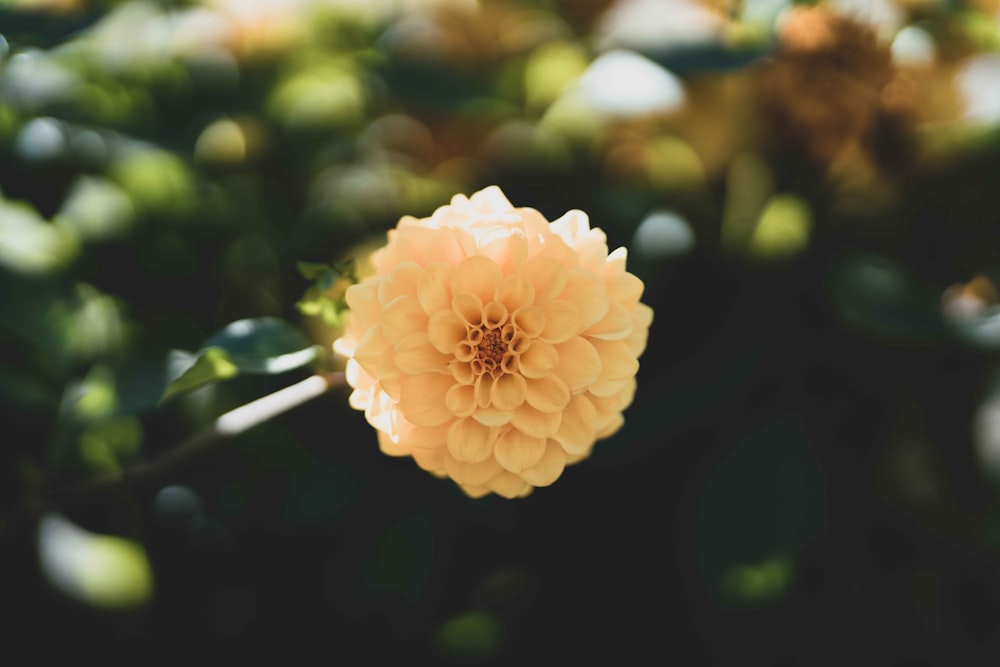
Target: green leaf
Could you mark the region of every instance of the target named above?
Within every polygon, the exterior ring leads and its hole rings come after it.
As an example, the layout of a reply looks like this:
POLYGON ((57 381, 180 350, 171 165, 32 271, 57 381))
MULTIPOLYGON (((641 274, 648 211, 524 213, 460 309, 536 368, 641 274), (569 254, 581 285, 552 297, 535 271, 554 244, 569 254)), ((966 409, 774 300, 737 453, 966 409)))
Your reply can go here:
POLYGON ((279 374, 305 365, 316 359, 322 350, 320 346, 310 344, 300 331, 286 322, 277 318, 266 317, 234 321, 208 339, 202 349, 196 354, 175 351, 169 364, 173 369, 161 402, 177 394, 193 390, 214 381, 233 377, 241 373, 264 374, 279 374))
POLYGON ((226 351, 231 361, 240 372, 264 374, 278 374, 308 364, 316 358, 321 350, 320 346, 312 345, 299 330, 283 320, 276 318, 267 317, 241 320, 232 323, 206 341, 205 347, 216 347, 226 351))
POLYGON ((175 378, 168 382, 160 402, 165 401, 177 394, 190 391, 215 381, 232 377, 238 374, 238 368, 230 359, 226 351, 218 347, 209 347, 194 355, 179 351, 175 352, 172 359, 175 364, 185 367, 175 378))

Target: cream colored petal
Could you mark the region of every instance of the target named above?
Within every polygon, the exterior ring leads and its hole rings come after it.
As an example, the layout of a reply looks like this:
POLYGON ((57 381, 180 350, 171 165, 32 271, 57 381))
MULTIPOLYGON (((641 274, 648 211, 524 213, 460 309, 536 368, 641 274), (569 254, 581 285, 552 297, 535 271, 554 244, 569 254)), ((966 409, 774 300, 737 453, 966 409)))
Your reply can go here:
POLYGON ((617 340, 626 339, 632 332, 634 327, 632 315, 628 312, 617 302, 611 301, 607 312, 603 318, 584 331, 585 335, 606 340, 617 340))
POLYGON ((492 230, 479 239, 479 251, 482 255, 491 259, 499 268, 502 275, 509 275, 522 267, 528 255, 528 244, 521 229, 501 228, 492 230))
POLYGON ((417 298, 425 312, 431 316, 440 311, 450 308, 451 301, 450 276, 452 269, 449 265, 442 263, 435 263, 426 267, 421 273, 417 283, 417 298))
POLYGON ((559 361, 554 371, 557 375, 565 381, 572 393, 579 393, 596 381, 601 374, 602 362, 595 347, 583 337, 575 336, 556 346, 559 361))
POLYGON ((559 355, 555 346, 541 340, 534 340, 528 349, 519 356, 519 365, 520 373, 527 378, 540 378, 546 376, 559 363, 559 355))
POLYGON ((475 294, 484 303, 491 301, 498 285, 502 279, 501 269, 492 259, 478 255, 467 258, 457 265, 452 274, 452 292, 457 295, 465 293, 475 294))
POLYGON ((388 434, 382 431, 376 431, 377 435, 377 441, 381 452, 387 455, 396 457, 407 456, 411 454, 411 450, 409 446, 403 443, 394 441, 388 434))
POLYGON ((413 261, 405 261, 396 266, 389 274, 383 277, 378 286, 378 300, 383 306, 399 296, 416 296, 416 288, 423 269, 420 265, 413 261))
POLYGON ((413 374, 428 372, 450 373, 448 363, 451 357, 438 351, 431 343, 428 334, 422 333, 412 333, 396 343, 393 349, 393 360, 397 368, 404 373, 413 374))
POLYGON ((503 471, 487 483, 491 490, 501 496, 509 499, 528 496, 534 488, 519 476, 507 471, 503 471))
POLYGON ((517 473, 538 463, 545 451, 545 439, 530 436, 515 428, 511 428, 499 437, 493 449, 496 460, 507 470, 517 473))
POLYGON ((448 408, 455 416, 466 417, 472 415, 478 407, 476 400, 474 386, 463 384, 454 384, 448 391, 445 397, 445 401, 448 408))
POLYGON ((565 266, 551 257, 534 257, 524 264, 523 275, 535 291, 535 303, 543 303, 552 299, 564 289, 567 278, 567 270, 565 266))
POLYGON ((519 375, 509 374, 503 374, 493 384, 491 388, 491 403, 494 408, 501 411, 512 411, 525 401, 526 385, 524 378, 519 375))
POLYGON ((499 328, 507 321, 508 315, 507 309, 500 302, 491 302, 484 305, 482 312, 483 325, 489 328, 499 328))
POLYGON ((458 461, 469 463, 476 463, 484 460, 492 456, 498 436, 498 432, 496 428, 486 426, 470 418, 463 418, 455 421, 448 430, 446 442, 449 454, 458 461))
POLYGON ((463 238, 465 234, 464 230, 449 228, 436 230, 424 250, 423 257, 427 265, 442 263, 453 266, 459 263, 469 255, 463 238))
POLYGON ((423 257, 425 249, 432 243, 435 234, 435 230, 420 226, 398 227, 394 234, 390 231, 390 240, 386 247, 387 252, 380 269, 389 272, 399 264, 406 261, 417 261, 423 257))
POLYGON ((617 380, 633 377, 637 372, 639 365, 637 360, 623 341, 610 341, 595 339, 590 341, 597 351, 601 359, 602 369, 600 380, 617 380))
POLYGON ((383 334, 381 327, 376 325, 371 328, 361 340, 355 350, 353 358, 371 377, 377 377, 382 360, 390 348, 390 344, 383 334))
POLYGON ((569 454, 578 454, 583 452, 593 445, 596 435, 597 412, 594 406, 586 396, 576 395, 571 398, 569 404, 565 407, 560 425, 554 437, 569 454))
POLYGON ((488 375, 482 375, 477 378, 475 385, 476 397, 479 407, 483 408, 487 408, 491 407, 491 399, 492 387, 494 383, 494 379, 488 375))
POLYGON ((479 297, 471 293, 456 293, 453 297, 451 307, 454 312, 470 327, 479 327, 482 323, 482 318, 483 302, 479 297))
POLYGON ((561 237, 568 243, 572 244, 577 240, 586 236, 590 231, 589 216, 584 212, 577 209, 572 209, 563 214, 562 216, 550 223, 550 230, 561 237))
POLYGON ((521 471, 521 477, 533 486, 542 487, 550 485, 559 478, 564 470, 566 462, 566 455, 562 447, 555 440, 548 440, 542 458, 534 465, 521 471))
POLYGON ((379 280, 368 280, 348 286, 345 295, 346 302, 351 311, 353 317, 357 318, 361 325, 366 328, 371 326, 378 321, 381 308, 377 297, 379 280))
POLYGON ((608 299, 604 283, 594 275, 582 269, 571 269, 568 274, 566 286, 558 298, 573 303, 576 307, 580 318, 579 323, 580 329, 574 333, 584 330, 601 320, 609 309, 608 299))
POLYGON ((534 288, 528 280, 521 276, 511 275, 504 279, 497 288, 494 297, 496 301, 502 303, 511 313, 530 305, 534 302, 534 288))
POLYGON ((400 392, 399 409, 408 420, 419 426, 436 426, 445 422, 453 417, 445 402, 446 393, 455 383, 453 378, 449 375, 442 375, 434 373, 426 373, 421 375, 406 376, 402 379, 400 392))
POLYGON ((382 332, 390 342, 395 343, 411 333, 419 331, 427 331, 428 318, 415 297, 403 295, 394 299, 384 306, 381 317, 382 332))
POLYGON ((473 415, 474 419, 485 425, 498 427, 509 423, 512 419, 512 412, 496 410, 491 408, 479 408, 473 415))
POLYGON ((624 272, 627 264, 627 249, 624 247, 619 247, 608 254, 605 265, 605 276, 610 276, 624 272))
POLYGON ((481 487, 488 491, 484 485, 503 471, 502 467, 491 457, 476 463, 468 463, 456 460, 452 457, 446 455, 443 460, 445 469, 449 476, 458 483, 463 486, 481 487))
POLYGON ((558 299, 545 303, 542 307, 544 314, 545 326, 539 338, 551 343, 560 343, 575 335, 581 330, 580 315, 576 306, 569 301, 558 299))
POLYGON ((576 251, 557 235, 550 233, 542 236, 541 241, 541 245, 534 251, 534 256, 541 257, 548 257, 555 260, 567 268, 575 268, 579 266, 579 257, 576 251))
POLYGON ((609 298, 620 303, 627 308, 638 302, 644 290, 644 284, 639 278, 632 274, 627 272, 623 272, 605 276, 605 284, 609 298))
POLYGON ((566 406, 570 399, 570 391, 565 382, 555 375, 549 375, 541 378, 527 379, 526 401, 533 407, 544 412, 553 412, 561 410, 566 406))
POLYGON ((518 215, 527 237, 535 237, 541 234, 550 233, 548 220, 537 210, 529 207, 521 207, 516 209, 518 215))
POLYGON ((430 342, 436 350, 444 354, 453 355, 458 344, 466 338, 468 327, 458 315, 449 309, 435 313, 428 320, 427 331, 430 342))
POLYGON ((525 403, 513 411, 513 416, 511 423, 514 427, 529 435, 542 438, 546 438, 555 434, 558 429, 562 415, 561 411, 551 412, 542 412, 525 403))

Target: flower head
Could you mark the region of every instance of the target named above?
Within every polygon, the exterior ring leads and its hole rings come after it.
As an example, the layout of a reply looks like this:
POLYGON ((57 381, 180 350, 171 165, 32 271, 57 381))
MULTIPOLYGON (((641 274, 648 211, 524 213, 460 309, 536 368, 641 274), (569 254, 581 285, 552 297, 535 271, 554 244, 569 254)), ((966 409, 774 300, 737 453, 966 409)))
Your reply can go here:
POLYGON ((428 218, 403 217, 388 235, 388 243, 371 255, 376 274, 347 289, 346 299, 351 311, 343 336, 334 343, 335 351, 348 357, 346 378, 354 390, 349 401, 375 427, 383 453, 411 457, 425 470, 451 478, 474 498, 492 492, 508 497, 523 496, 558 479, 566 466, 588 457, 596 440, 611 435, 623 425, 622 411, 632 402, 639 356, 645 348, 653 311, 640 301, 644 283, 625 270, 626 252, 622 247, 609 254, 603 230, 590 227, 586 214, 574 209, 550 224, 536 209, 514 207, 495 185, 469 197, 458 195, 428 218))

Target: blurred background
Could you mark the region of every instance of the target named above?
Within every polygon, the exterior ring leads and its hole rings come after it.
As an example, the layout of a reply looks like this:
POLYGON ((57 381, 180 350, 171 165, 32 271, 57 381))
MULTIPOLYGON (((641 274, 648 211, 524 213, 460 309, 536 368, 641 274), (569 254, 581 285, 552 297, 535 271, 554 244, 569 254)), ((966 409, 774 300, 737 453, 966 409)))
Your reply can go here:
POLYGON ((1000 652, 1000 288, 1000 3, 995 0, 286 0, 0 0, 0 577, 5 649, 24 642, 38 659, 64 653, 143 656, 166 647, 212 646, 231 658, 265 643, 334 660, 426 659, 439 664, 641 659, 643 664, 880 665, 994 664, 1000 652), (374 433, 340 390, 123 487, 64 493, 77 482, 160 457, 227 410, 320 371, 342 367, 329 350, 342 316, 340 261, 363 257, 405 213, 420 216, 489 184, 551 218, 578 207, 628 254, 656 316, 624 428, 554 484, 523 500, 467 499, 454 485, 379 452, 374 433), (186 384, 162 401, 168 383, 193 368, 186 384))

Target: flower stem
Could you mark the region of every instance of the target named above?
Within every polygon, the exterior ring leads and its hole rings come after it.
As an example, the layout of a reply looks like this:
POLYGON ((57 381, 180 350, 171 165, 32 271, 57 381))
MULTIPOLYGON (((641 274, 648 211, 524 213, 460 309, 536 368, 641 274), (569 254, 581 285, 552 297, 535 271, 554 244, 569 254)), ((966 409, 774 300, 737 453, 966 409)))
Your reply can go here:
POLYGON ((181 464, 203 454, 225 438, 236 436, 258 425, 331 390, 345 385, 345 377, 341 371, 315 375, 229 411, 216 418, 208 427, 188 438, 155 459, 130 465, 112 473, 104 474, 52 492, 52 496, 62 497, 104 492, 128 485, 140 483, 159 477, 181 464))

